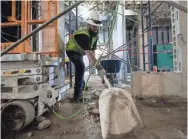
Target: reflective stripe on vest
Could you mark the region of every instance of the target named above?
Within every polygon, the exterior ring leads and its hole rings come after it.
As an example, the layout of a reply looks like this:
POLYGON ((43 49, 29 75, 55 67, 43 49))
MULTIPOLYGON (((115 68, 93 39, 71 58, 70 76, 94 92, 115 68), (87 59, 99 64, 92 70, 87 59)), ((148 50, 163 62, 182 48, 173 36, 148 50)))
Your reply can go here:
MULTIPOLYGON (((84 30, 79 30, 75 32, 74 33, 72 37, 71 36, 67 44, 66 50, 69 51, 74 51, 80 53, 81 55, 85 55, 85 52, 80 46, 74 39, 74 37, 75 35, 84 34, 88 36, 90 39, 90 37, 89 33, 87 29, 82 29, 84 30)), ((92 37, 92 41, 90 47, 89 45, 90 49, 92 49, 95 42, 97 41, 98 37, 92 37)))

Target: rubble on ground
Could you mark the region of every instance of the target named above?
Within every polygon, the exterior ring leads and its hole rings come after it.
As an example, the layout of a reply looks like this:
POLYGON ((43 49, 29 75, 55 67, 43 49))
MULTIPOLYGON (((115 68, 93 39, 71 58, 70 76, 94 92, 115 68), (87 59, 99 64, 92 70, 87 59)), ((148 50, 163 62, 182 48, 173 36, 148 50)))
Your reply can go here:
POLYGON ((28 133, 27 136, 29 138, 33 136, 34 134, 34 132, 32 131, 28 133))
POLYGON ((41 130, 49 127, 51 124, 50 120, 45 120, 41 122, 40 122, 37 127, 37 129, 41 130))
POLYGON ((36 120, 37 122, 41 122, 47 119, 45 118, 47 117, 41 116, 37 117, 36 120))
POLYGON ((93 115, 99 115, 99 109, 95 108, 91 109, 93 110, 89 110, 89 113, 93 115))

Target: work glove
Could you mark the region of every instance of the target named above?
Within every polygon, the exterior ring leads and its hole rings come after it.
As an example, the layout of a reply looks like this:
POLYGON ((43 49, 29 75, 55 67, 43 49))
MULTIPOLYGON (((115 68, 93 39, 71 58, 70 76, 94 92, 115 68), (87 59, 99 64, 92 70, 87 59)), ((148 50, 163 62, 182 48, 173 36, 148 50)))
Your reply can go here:
POLYGON ((100 64, 96 66, 97 71, 98 69, 98 74, 102 80, 103 85, 105 83, 104 76, 106 76, 106 72, 100 64))
POLYGON ((101 77, 103 85, 105 83, 104 76, 106 76, 106 71, 103 69, 102 69, 98 71, 99 76, 101 77))

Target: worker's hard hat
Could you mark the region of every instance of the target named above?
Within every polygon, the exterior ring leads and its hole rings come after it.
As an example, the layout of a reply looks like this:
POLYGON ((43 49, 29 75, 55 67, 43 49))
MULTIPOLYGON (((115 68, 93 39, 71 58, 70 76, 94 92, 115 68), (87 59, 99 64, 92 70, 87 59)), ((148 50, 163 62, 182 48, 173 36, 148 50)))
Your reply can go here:
POLYGON ((87 19, 86 23, 87 23, 91 25, 97 26, 101 26, 102 24, 101 25, 100 15, 95 11, 91 11, 87 19))

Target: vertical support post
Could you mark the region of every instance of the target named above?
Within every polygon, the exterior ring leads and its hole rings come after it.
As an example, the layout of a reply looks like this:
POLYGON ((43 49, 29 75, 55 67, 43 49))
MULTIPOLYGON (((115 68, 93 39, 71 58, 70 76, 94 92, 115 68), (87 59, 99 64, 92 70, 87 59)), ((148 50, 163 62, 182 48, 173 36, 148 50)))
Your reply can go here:
POLYGON ((148 0, 148 39, 149 43, 148 41, 149 53, 148 52, 149 56, 150 68, 151 72, 153 68, 153 51, 152 36, 152 29, 151 16, 151 12, 150 1, 148 0))
POLYGON ((103 28, 103 41, 105 44, 105 30, 103 28))
MULTIPOLYGON (((25 10, 26 12, 25 7, 25 1, 21 1, 21 37, 25 36, 26 35, 25 32, 25 10)), ((22 42, 22 48, 21 52, 24 52, 25 46, 25 42, 26 41, 22 42)))
POLYGON ((16 20, 16 1, 14 0, 12 0, 12 19, 15 20, 16 20))
POLYGON ((143 10, 142 0, 141 3, 141 25, 142 23, 141 27, 142 25, 141 31, 142 29, 142 49, 143 53, 142 51, 143 55, 143 70, 145 71, 146 70, 145 63, 145 50, 144 46, 145 48, 144 37, 144 24, 143 17, 144 19, 143 10))
MULTIPOLYGON (((24 12, 23 10, 24 14, 24 33, 25 35, 30 33, 28 27, 29 27, 29 23, 28 25, 27 22, 29 19, 28 20, 29 6, 28 8, 29 4, 28 6, 29 0, 25 0, 24 7, 24 12)), ((31 51, 30 48, 30 40, 29 42, 30 38, 29 38, 25 40, 24 45, 23 52, 30 52, 31 51)))
MULTIPOLYGON (((20 39, 20 26, 17 26, 17 40, 20 39)), ((19 10, 21 7, 20 6, 21 2, 18 2, 18 8, 19 10), (20 3, 20 4, 19 5, 19 3, 20 3)), ((18 9, 18 13, 19 14, 20 14, 19 11, 18 9)), ((19 18, 18 17, 18 19, 19 19, 19 18)))
POLYGON ((78 28, 78 7, 76 7, 76 18, 75 16, 76 22, 76 31, 78 28))
MULTIPOLYGON (((31 26, 32 25, 28 24, 28 19, 30 22, 31 18, 31 1, 27 1, 27 11, 28 11, 26 24, 27 28, 27 34, 31 32, 31 26)), ((30 48, 31 43, 30 39, 27 39, 27 45, 26 49, 27 47, 26 52, 31 52, 32 51, 31 46, 30 48), (28 48, 29 48, 29 49, 28 50, 28 48)))
POLYGON ((52 18, 51 17, 51 1, 47 1, 48 3, 48 19, 52 18))
MULTIPOLYGON (((72 65, 70 60, 69 63, 69 71, 70 83, 70 87, 72 87, 72 65)), ((70 34, 72 34, 71 29, 71 9, 69 12, 69 34, 70 34)), ((71 5, 71 1, 69 1, 69 8, 71 5)), ((69 39, 70 39, 70 35, 69 35, 69 39)))
POLYGON ((167 28, 167 42, 170 43, 170 39, 169 32, 169 27, 167 26, 166 30, 167 28))
MULTIPOLYGON (((137 66, 136 71, 139 71, 140 66, 139 63, 139 48, 138 41, 135 41, 135 45, 136 49, 135 47, 136 51, 136 62, 137 66)), ((135 28, 135 36, 134 37, 138 36, 138 28, 135 28)))
POLYGON ((158 35, 158 27, 156 27, 156 44, 160 43, 159 42, 158 35))
MULTIPOLYGON (((56 39, 55 40, 55 52, 56 52, 55 56, 59 56, 59 42, 58 29, 58 24, 59 20, 56 20, 54 23, 56 27, 55 32, 56 39)), ((55 15, 57 15, 59 10, 59 6, 58 3, 60 3, 56 0, 54 0, 55 8, 55 15)), ((50 9, 52 10, 49 12, 51 12, 54 7, 50 9)), ((54 15, 53 14, 53 16, 54 16, 54 15)))
MULTIPOLYGON (((25 5, 24 9, 25 7, 24 13, 25 11, 24 18, 24 33, 27 34, 28 34, 28 28, 27 30, 28 25, 27 22, 27 18, 28 10, 27 12, 28 8, 28 4, 27 6, 28 1, 26 0, 25 0, 24 7, 25 5)), ((25 42, 25 44, 23 52, 26 52, 26 48, 28 44, 28 39, 26 39, 25 42)))

